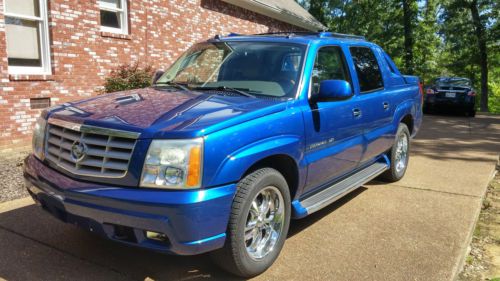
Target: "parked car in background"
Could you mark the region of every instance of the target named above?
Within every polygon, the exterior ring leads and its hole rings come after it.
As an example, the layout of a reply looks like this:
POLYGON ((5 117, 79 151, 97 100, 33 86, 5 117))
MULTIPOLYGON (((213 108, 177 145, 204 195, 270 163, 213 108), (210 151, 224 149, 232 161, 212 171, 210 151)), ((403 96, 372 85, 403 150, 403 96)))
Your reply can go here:
POLYGON ((43 208, 59 219, 82 227, 118 242, 172 254, 189 255, 211 252, 215 263, 238 276, 250 277, 261 273, 271 266, 278 256, 285 242, 291 218, 302 218, 319 210, 379 175, 389 181, 397 181, 404 176, 409 160, 410 139, 418 133, 422 120, 422 90, 417 77, 401 74, 391 59, 380 47, 356 36, 322 32, 318 33, 282 33, 247 36, 233 35, 215 38, 193 46, 164 73, 159 72, 150 88, 113 93, 58 106, 44 112, 37 122, 33 139, 33 153, 25 160, 24 174, 28 191, 43 208))
POLYGON ((451 110, 459 112, 469 116, 474 117, 476 112, 475 107, 476 93, 472 86, 471 82, 468 78, 452 77, 441 77, 434 80, 433 83, 425 88, 424 113, 434 112, 438 112, 447 110, 451 110))

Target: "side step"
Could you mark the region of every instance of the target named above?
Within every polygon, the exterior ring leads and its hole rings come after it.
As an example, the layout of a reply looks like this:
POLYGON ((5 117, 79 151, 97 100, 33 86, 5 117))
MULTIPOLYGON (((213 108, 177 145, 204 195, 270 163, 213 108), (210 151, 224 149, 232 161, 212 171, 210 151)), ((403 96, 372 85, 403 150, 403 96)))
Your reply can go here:
POLYGON ((307 214, 313 213, 332 203, 352 191, 358 188, 376 177, 388 169, 388 164, 384 163, 376 162, 341 181, 336 183, 329 187, 301 201, 300 202, 303 208, 307 209, 307 214))

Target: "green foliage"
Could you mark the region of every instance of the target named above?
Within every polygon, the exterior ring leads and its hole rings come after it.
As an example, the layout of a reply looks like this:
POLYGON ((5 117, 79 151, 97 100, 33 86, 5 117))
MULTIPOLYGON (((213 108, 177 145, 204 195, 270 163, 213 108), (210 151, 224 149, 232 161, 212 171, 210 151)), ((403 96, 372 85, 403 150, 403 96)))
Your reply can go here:
POLYGON ((497 81, 489 82, 489 91, 490 89, 489 98, 489 109, 491 113, 500 114, 500 84, 497 79, 497 81))
POLYGON ((500 2, 493 0, 339 0, 296 0, 303 6, 320 19, 331 31, 345 33, 363 35, 369 40, 381 46, 393 59, 403 73, 417 75, 426 83, 439 76, 454 76, 467 77, 472 81, 477 93, 481 93, 481 67, 480 54, 477 35, 471 12, 471 5, 476 5, 479 11, 480 21, 485 30, 488 58, 488 78, 489 104, 492 112, 499 112, 500 103, 498 90, 500 78, 500 31, 498 19, 500 2), (405 19, 403 11, 403 2, 408 3, 410 20, 412 41, 411 46, 405 45, 405 19), (413 62, 408 65, 406 53, 411 49, 413 62))
POLYGON ((143 88, 150 86, 152 79, 153 71, 151 65, 144 68, 140 68, 136 62, 135 64, 127 64, 119 66, 116 70, 113 70, 108 78, 106 78, 105 87, 105 92, 109 93, 112 92, 143 88))

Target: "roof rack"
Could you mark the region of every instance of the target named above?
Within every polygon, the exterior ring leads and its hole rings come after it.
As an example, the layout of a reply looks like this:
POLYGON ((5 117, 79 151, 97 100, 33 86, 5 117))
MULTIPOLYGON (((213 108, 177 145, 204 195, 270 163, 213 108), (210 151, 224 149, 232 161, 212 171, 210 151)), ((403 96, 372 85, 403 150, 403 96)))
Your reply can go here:
POLYGON ((326 37, 344 38, 349 39, 365 40, 367 39, 363 36, 348 34, 337 33, 331 32, 319 32, 318 35, 323 38, 326 37))
MULTIPOLYGON (((308 31, 281 31, 279 32, 270 32, 266 33, 252 34, 255 36, 280 35, 286 35, 287 37, 302 36, 316 36, 322 38, 330 37, 339 38, 353 39, 360 40, 365 40, 367 39, 363 36, 348 34, 337 33, 325 31, 314 32, 308 31)), ((243 35, 232 33, 228 36, 241 36, 243 35)))
MULTIPOLYGON (((322 38, 326 38, 330 37, 335 38, 341 38, 359 40, 366 40, 365 36, 360 36, 356 35, 348 34, 337 33, 324 31, 317 32, 305 31, 282 31, 278 32, 272 32, 264 33, 252 34, 252 36, 265 36, 280 35, 285 36, 289 38, 296 36, 316 36, 322 38)), ((247 35, 235 33, 231 33, 226 36, 231 37, 246 36, 247 35)), ((220 35, 216 35, 213 39, 218 40, 225 36, 220 35)))

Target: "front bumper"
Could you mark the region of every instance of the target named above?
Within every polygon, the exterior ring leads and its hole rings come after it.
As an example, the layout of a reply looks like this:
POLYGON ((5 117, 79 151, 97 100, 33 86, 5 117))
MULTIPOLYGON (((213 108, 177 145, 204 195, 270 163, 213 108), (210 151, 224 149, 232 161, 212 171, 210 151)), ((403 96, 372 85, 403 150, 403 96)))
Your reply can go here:
POLYGON ((234 184, 206 189, 179 191, 126 188, 76 181, 50 168, 31 155, 25 159, 24 174, 27 189, 37 203, 56 217, 65 222, 72 223, 113 240, 128 244, 173 254, 186 255, 199 254, 220 248, 224 245, 231 206, 236 187, 234 184), (163 234, 161 240, 148 238, 146 231, 163 234))

